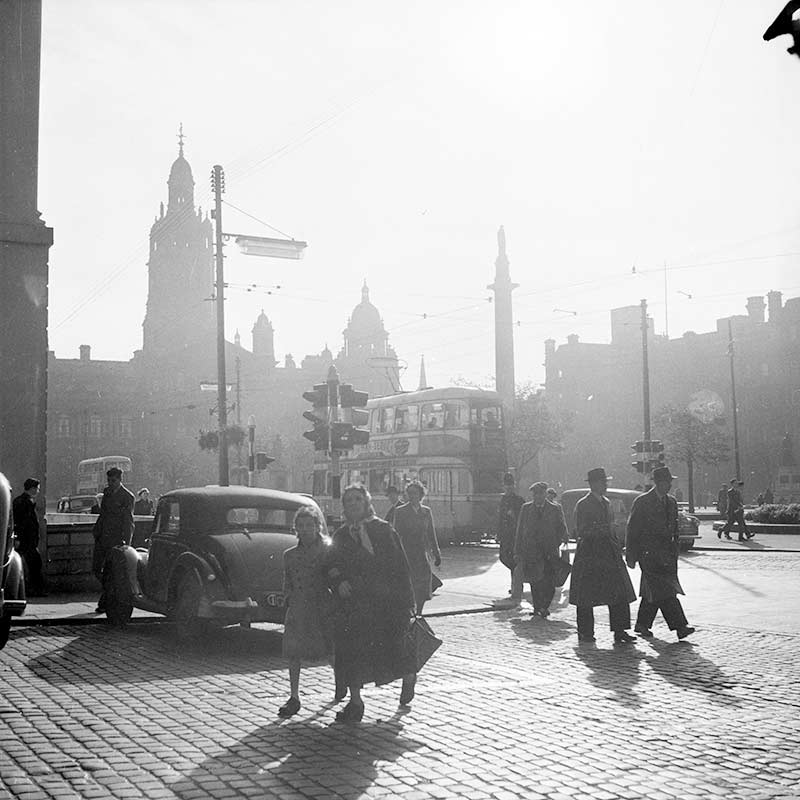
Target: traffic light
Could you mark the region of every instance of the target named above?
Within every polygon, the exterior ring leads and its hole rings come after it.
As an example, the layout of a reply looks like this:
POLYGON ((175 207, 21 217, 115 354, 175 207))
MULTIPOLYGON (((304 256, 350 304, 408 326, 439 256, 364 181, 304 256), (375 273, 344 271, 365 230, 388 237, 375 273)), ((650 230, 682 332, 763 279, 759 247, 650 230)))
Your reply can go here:
POLYGON ((636 460, 631 462, 631 466, 641 473, 647 472, 646 450, 648 442, 640 440, 632 444, 633 455, 636 460))
POLYGON ((312 391, 303 392, 303 398, 313 404, 313 410, 303 412, 303 417, 314 424, 314 428, 303 433, 303 436, 314 444, 315 450, 324 451, 329 450, 329 424, 328 420, 329 410, 329 391, 327 383, 315 384, 312 391))
POLYGON ((367 425, 369 420, 369 411, 365 408, 369 398, 368 392, 355 390, 351 384, 342 384, 339 388, 339 401, 342 412, 343 423, 349 425, 350 430, 346 438, 350 445, 340 449, 350 449, 355 445, 364 445, 368 443, 370 435, 368 430, 363 427, 367 425))
POLYGON ((640 453, 645 452, 649 449, 647 448, 648 442, 642 440, 638 440, 631 446, 635 453, 640 453))
POLYGON ((656 467, 665 465, 665 459, 664 444, 659 440, 652 440, 650 451, 656 467))
POLYGON ((255 452, 255 469, 260 471, 266 469, 270 463, 274 463, 275 458, 268 456, 268 454, 263 452, 255 452))

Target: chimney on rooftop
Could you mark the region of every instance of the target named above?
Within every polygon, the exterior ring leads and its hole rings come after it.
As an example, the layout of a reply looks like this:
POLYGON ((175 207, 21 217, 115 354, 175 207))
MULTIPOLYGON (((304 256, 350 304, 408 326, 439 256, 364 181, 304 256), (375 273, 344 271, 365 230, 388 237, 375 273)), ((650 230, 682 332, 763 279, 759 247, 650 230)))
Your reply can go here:
POLYGON ((776 322, 778 319, 782 310, 782 292, 773 290, 767 293, 769 320, 771 322, 776 322))
POLYGON ((747 299, 747 310, 750 320, 756 323, 763 323, 765 320, 765 304, 763 296, 752 296, 747 299))
POLYGON ((85 345, 79 345, 79 357, 81 362, 87 362, 91 360, 91 349, 90 345, 85 345))

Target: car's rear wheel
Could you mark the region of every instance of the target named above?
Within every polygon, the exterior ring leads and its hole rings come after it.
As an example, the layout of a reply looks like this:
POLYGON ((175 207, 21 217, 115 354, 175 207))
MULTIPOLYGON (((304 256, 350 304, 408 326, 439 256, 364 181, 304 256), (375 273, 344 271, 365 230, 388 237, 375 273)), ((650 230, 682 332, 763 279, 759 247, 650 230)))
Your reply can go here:
POLYGON ((172 616, 176 624, 178 638, 183 641, 193 640, 199 638, 207 633, 209 628, 209 621, 198 617, 199 606, 203 595, 203 589, 197 576, 193 571, 189 571, 181 578, 178 588, 172 616))
POLYGON ((11 614, 2 614, 0 617, 0 650, 4 647, 8 641, 10 633, 11 623, 11 614))

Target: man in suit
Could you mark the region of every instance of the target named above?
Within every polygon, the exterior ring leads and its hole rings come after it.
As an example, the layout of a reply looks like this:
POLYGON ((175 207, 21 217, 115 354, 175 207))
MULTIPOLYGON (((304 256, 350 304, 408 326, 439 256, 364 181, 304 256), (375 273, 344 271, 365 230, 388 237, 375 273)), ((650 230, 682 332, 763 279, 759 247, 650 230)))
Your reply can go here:
POLYGON ((688 623, 677 594, 684 594, 678 579, 678 512, 677 501, 669 493, 674 477, 668 467, 658 467, 653 472, 654 487, 634 500, 627 526, 626 541, 626 562, 631 569, 638 562, 641 568, 640 605, 634 630, 642 637, 650 639, 653 635, 651 628, 656 615, 659 609, 670 629, 676 631, 679 639, 683 639, 696 631, 688 623))
POLYGON ((576 606, 576 611, 579 643, 595 642, 593 606, 607 605, 609 609, 609 620, 615 644, 629 644, 637 640, 626 632, 631 627, 630 603, 637 598, 622 556, 622 546, 616 534, 612 511, 605 495, 609 479, 603 468, 594 468, 588 474, 589 492, 577 502, 575 512, 577 546, 571 574, 569 598, 571 604, 576 606))
POLYGON ((503 478, 503 486, 504 490, 500 500, 497 528, 497 538, 500 546, 499 561, 511 571, 511 581, 510 596, 494 601, 495 608, 515 608, 520 605, 522 599, 524 575, 522 566, 517 564, 514 557, 515 539, 519 516, 525 501, 516 493, 514 475, 506 472, 503 478))
POLYGON ((25 564, 27 587, 29 596, 42 596, 47 594, 45 587, 42 558, 38 550, 40 535, 39 519, 36 509, 36 499, 39 493, 40 481, 34 478, 29 478, 24 481, 23 492, 18 496, 14 498, 12 506, 14 532, 17 538, 17 549, 25 564))
POLYGON ((730 480, 730 487, 727 492, 727 520, 724 526, 718 533, 718 539, 724 534, 727 539, 731 539, 729 531, 737 524, 739 525, 738 541, 745 541, 745 538, 749 539, 756 535, 748 530, 744 517, 744 505, 742 495, 742 489, 744 482, 734 478, 730 480))
MULTIPOLYGON (((124 544, 130 545, 134 530, 133 508, 135 499, 133 494, 122 483, 123 472, 115 466, 107 471, 107 485, 103 492, 99 515, 94 527, 93 573, 102 585, 105 564, 114 547, 124 544)), ((105 613, 105 592, 102 591, 95 613, 105 613)))
POLYGON ((550 613, 549 608, 555 593, 555 583, 552 562, 560 560, 559 547, 567 538, 566 525, 561 507, 546 499, 547 483, 537 482, 530 487, 533 499, 522 506, 516 532, 514 554, 515 562, 521 565, 525 579, 530 583, 533 608, 533 615, 546 619, 550 613))

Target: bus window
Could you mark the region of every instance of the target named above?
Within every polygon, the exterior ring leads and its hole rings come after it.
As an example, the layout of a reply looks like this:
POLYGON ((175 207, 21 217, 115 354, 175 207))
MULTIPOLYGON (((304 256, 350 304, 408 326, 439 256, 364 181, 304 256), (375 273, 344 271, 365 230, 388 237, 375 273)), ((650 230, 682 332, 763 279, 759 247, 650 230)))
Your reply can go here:
POLYGON ((395 414, 395 432, 409 432, 418 430, 419 424, 419 407, 416 405, 405 405, 396 407, 395 414))
POLYGON ((490 406, 481 408, 472 408, 472 423, 488 428, 501 428, 502 413, 500 407, 496 406, 490 406))
POLYGON ((420 479, 426 487, 428 492, 434 495, 448 495, 450 491, 450 471, 445 469, 426 469, 420 471, 420 479))
POLYGON ((457 401, 450 401, 445 404, 445 427, 450 428, 459 428, 466 427, 469 422, 469 415, 468 404, 464 401, 455 400, 457 401))
POLYGON ((387 407, 380 409, 380 416, 381 414, 379 433, 392 433, 394 426, 394 415, 395 411, 394 407, 387 407))
POLYGON ((389 485, 388 474, 385 470, 375 469, 369 471, 369 490, 373 495, 378 494, 384 494, 387 486, 389 485))
POLYGON ((455 470, 455 492, 458 494, 471 494, 472 492, 469 470, 464 469, 455 470))
POLYGON ((423 430, 438 429, 442 429, 444 425, 445 411, 443 403, 428 403, 422 405, 422 426, 423 430))
POLYGON ((380 428, 381 420, 381 413, 382 409, 377 408, 370 411, 370 429, 371 433, 376 434, 381 432, 380 428))

